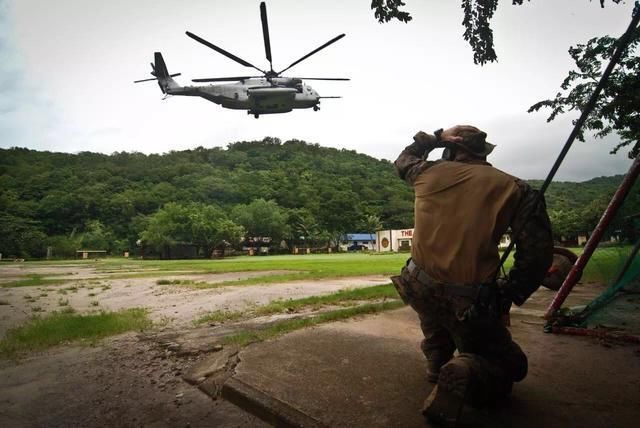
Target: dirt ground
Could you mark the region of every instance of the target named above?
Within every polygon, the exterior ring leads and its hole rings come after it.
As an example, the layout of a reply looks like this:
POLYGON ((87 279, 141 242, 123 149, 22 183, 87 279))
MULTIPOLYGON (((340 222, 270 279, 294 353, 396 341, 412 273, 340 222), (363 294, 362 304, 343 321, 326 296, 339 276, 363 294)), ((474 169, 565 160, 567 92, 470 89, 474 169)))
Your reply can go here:
POLYGON ((177 275, 123 279, 109 279, 110 274, 80 265, 29 267, 21 265, 0 265, 0 283, 24 279, 27 275, 36 274, 46 278, 60 279, 60 284, 24 287, 0 288, 0 338, 10 329, 36 315, 42 315, 69 307, 79 312, 140 307, 148 308, 150 317, 164 326, 161 330, 144 334, 130 333, 102 341, 98 346, 62 346, 29 356, 18 361, 0 361, 0 427, 69 426, 98 427, 110 426, 193 427, 223 427, 266 426, 262 422, 223 400, 214 400, 183 379, 190 368, 220 352, 220 345, 215 345, 223 335, 211 336, 209 328, 194 329, 192 321, 207 312, 218 310, 240 310, 277 299, 297 298, 334 292, 339 290, 388 283, 388 277, 372 276, 316 281, 297 281, 278 284, 242 286, 225 286, 207 289, 198 289, 177 285, 157 285, 158 278, 203 281, 211 284, 281 273, 280 271, 177 275), (173 337, 195 337, 198 348, 187 353, 176 352, 176 343, 168 341, 173 337))
MULTIPOLYGON (((58 270, 47 266, 47 274, 59 278, 73 278, 72 282, 36 287, 0 288, 0 327, 0 338, 9 329, 32 316, 61 309, 60 300, 68 300, 67 305, 80 312, 144 306, 148 308, 152 319, 165 322, 162 329, 142 334, 130 333, 102 341, 96 346, 77 344, 57 347, 16 361, 0 361, 0 427, 78 426, 225 427, 266 426, 263 422, 222 399, 212 400, 219 382, 211 373, 233 360, 238 350, 222 344, 220 339, 234 327, 225 325, 194 327, 192 320, 210 310, 238 310, 282 298, 294 298, 328 293, 349 287, 363 287, 389 282, 385 276, 372 276, 316 281, 300 281, 275 284, 195 289, 183 286, 157 284, 158 277, 119 279, 104 278, 106 272, 96 272, 81 266, 67 266, 58 270)), ((518 326, 524 323, 540 335, 541 316, 554 292, 541 288, 523 308, 514 308, 513 317, 518 326)), ((198 274, 161 277, 165 279, 188 279, 213 283, 279 273, 272 271, 203 275, 198 274)), ((572 304, 583 304, 601 291, 602 285, 589 284, 578 287, 570 298, 572 304)), ((0 278, 15 280, 29 271, 22 268, 0 266, 0 278)), ((387 334, 398 335, 399 331, 390 326, 387 334)), ((349 323, 341 323, 340 328, 348 328, 349 323)), ((569 347, 563 355, 572 355, 569 347)), ((44 274, 38 267, 35 273, 44 274)))
POLYGON ((154 342, 142 340, 135 334, 127 334, 105 341, 98 347, 59 347, 23 360, 18 364, 6 361, 0 363, 0 427, 59 427, 70 426, 93 427, 139 426, 160 427, 221 427, 266 426, 262 422, 223 400, 214 401, 195 387, 185 382, 181 376, 186 367, 196 362, 199 357, 177 358, 154 342))
MULTIPOLYGON (((37 274, 47 278, 59 279, 62 283, 54 285, 0 288, 0 338, 10 328, 24 322, 34 315, 42 315, 67 308, 72 308, 80 313, 103 310, 113 311, 126 308, 143 307, 148 309, 152 321, 165 323, 172 327, 183 328, 207 312, 219 310, 243 310, 249 307, 268 303, 277 299, 292 299, 330 293, 343 289, 365 287, 389 282, 388 277, 377 275, 333 279, 324 281, 295 281, 278 284, 239 286, 228 286, 204 289, 198 289, 185 285, 158 285, 157 280, 189 280, 211 284, 240 280, 284 273, 284 271, 261 271, 212 274, 170 275, 122 279, 110 279, 108 273, 98 272, 84 266, 38 267, 30 268, 0 265, 0 283, 18 280, 28 274, 37 274)), ((112 276, 121 276, 122 272, 112 272, 112 276)))

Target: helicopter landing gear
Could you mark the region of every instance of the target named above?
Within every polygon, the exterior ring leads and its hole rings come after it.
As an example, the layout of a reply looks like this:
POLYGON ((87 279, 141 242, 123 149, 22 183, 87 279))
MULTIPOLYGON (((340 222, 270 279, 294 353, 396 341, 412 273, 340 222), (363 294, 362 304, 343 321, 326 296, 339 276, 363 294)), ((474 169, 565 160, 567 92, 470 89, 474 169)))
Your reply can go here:
POLYGON ((258 119, 259 118, 259 114, 255 113, 257 114, 254 114, 254 118, 258 119))
POLYGON ((319 111, 320 109, 320 107, 316 105, 316 106, 313 107, 314 112, 315 111, 319 111))

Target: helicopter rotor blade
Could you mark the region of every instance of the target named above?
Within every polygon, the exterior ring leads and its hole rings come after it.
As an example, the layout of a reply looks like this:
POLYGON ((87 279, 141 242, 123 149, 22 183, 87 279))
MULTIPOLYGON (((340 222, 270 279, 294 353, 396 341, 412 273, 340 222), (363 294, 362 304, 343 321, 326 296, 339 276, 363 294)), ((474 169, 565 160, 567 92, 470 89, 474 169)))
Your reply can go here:
POLYGON ((188 31, 185 32, 187 36, 208 47, 242 65, 247 67, 251 67, 261 72, 266 74, 266 72, 258 68, 252 64, 234 55, 219 47, 196 35, 188 31))
POLYGON ((154 81, 159 79, 155 78, 149 78, 147 79, 143 79, 134 81, 134 83, 137 83, 149 81, 154 81))
POLYGON ((318 80, 337 81, 349 81, 352 79, 346 78, 317 78, 311 77, 313 78, 305 77, 295 77, 295 79, 308 80, 318 80))
POLYGON ((279 74, 278 75, 289 69, 295 65, 306 59, 321 50, 325 48, 339 40, 345 36, 345 34, 343 33, 327 42, 321 46, 310 52, 291 64, 286 68, 277 73, 279 74))
POLYGON ((265 48, 266 58, 269 62, 270 66, 270 70, 273 71, 271 50, 270 41, 266 8, 265 2, 260 2, 260 10, 262 25, 264 44, 265 48))
POLYGON ((208 78, 204 78, 192 79, 193 82, 207 82, 228 81, 236 81, 245 80, 251 78, 261 78, 264 76, 237 76, 235 77, 228 77, 208 78))

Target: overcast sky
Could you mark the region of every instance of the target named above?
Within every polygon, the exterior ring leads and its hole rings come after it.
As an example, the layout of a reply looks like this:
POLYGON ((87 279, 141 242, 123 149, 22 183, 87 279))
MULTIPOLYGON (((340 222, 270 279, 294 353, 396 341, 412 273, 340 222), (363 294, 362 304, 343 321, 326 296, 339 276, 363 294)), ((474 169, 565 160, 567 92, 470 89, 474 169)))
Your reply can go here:
MULTIPOLYGON (((343 31, 348 36, 285 73, 290 76, 352 78, 350 82, 309 82, 322 95, 341 95, 345 98, 322 100, 322 111, 302 110, 255 119, 242 111, 228 110, 200 98, 174 97, 164 100, 155 82, 134 85, 131 81, 148 77, 154 51, 162 51, 170 72, 183 72, 176 80, 186 86, 192 78, 242 75, 253 72, 186 37, 186 29, 262 68, 268 68, 263 46, 258 0, 100 0, 0 0, 0 148, 18 146, 41 150, 70 152, 91 151, 110 153, 117 151, 162 152, 198 147, 224 147, 230 142, 274 136, 283 140, 295 138, 326 146, 351 149, 379 158, 393 160, 417 130, 431 131, 461 123, 473 124, 488 132, 489 140, 498 145, 489 160, 499 168, 524 178, 544 178, 571 130, 572 114, 546 124, 547 112, 525 113, 532 103, 554 96, 572 64, 567 51, 570 46, 604 34, 619 35, 629 26, 633 1, 617 5, 609 1, 603 10, 597 0, 534 0, 521 6, 512 6, 510 0, 502 0, 492 23, 499 62, 481 67, 473 64, 471 49, 462 37, 460 0, 406 0, 413 19, 410 23, 377 24, 367 0, 269 0, 267 4, 274 68, 280 69, 343 31)), ((556 179, 578 181, 598 176, 625 173, 630 163, 624 151, 614 156, 608 154, 618 138, 576 143, 556 179)))

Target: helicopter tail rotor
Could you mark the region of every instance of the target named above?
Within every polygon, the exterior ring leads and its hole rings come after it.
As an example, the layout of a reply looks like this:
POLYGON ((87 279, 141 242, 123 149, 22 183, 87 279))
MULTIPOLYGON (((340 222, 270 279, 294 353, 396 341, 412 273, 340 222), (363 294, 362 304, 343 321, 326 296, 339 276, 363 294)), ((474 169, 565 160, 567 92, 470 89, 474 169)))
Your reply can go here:
POLYGON ((133 83, 138 83, 150 81, 158 81, 158 85, 165 95, 169 89, 177 88, 180 86, 171 78, 182 75, 179 73, 169 74, 166 64, 160 52, 154 52, 154 63, 151 63, 152 70, 150 74, 155 77, 152 78, 137 80, 133 83))

